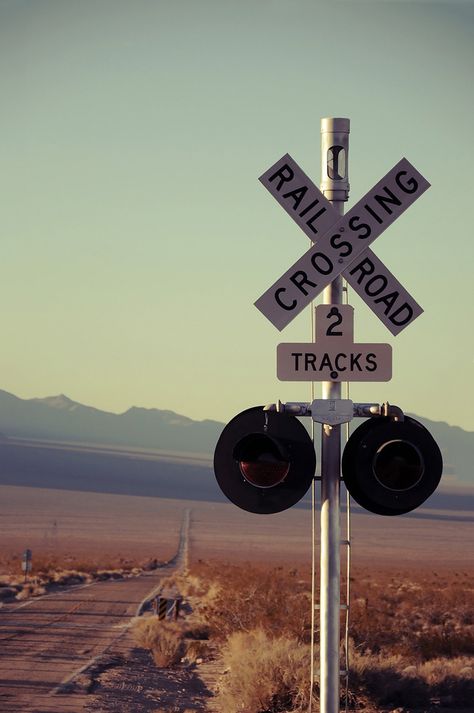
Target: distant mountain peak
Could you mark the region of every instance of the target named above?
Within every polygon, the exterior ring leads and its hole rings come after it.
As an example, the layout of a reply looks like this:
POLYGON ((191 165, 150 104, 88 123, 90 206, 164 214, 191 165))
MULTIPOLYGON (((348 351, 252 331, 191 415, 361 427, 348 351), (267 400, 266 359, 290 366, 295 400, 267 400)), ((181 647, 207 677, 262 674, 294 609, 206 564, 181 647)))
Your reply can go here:
MULTIPOLYGON (((170 410, 134 406, 120 414, 108 412, 76 402, 62 393, 44 398, 23 399, 0 389, 0 434, 7 438, 22 438, 85 443, 160 450, 168 452, 186 452, 212 454, 225 424, 210 420, 197 421, 170 410)), ((445 423, 432 421, 415 415, 415 419, 427 427, 441 449, 445 465, 444 476, 451 482, 472 483, 472 455, 474 447, 474 433, 445 423)))
POLYGON ((122 414, 122 416, 137 417, 141 416, 146 417, 154 417, 166 422, 169 424, 181 424, 179 425, 194 423, 196 423, 188 417, 182 415, 170 410, 163 410, 155 408, 151 408, 132 406, 122 414))
POLYGON ((65 395, 61 393, 61 394, 53 396, 43 398, 39 398, 31 399, 31 401, 43 403, 53 408, 65 410, 74 410, 81 405, 71 399, 65 395))

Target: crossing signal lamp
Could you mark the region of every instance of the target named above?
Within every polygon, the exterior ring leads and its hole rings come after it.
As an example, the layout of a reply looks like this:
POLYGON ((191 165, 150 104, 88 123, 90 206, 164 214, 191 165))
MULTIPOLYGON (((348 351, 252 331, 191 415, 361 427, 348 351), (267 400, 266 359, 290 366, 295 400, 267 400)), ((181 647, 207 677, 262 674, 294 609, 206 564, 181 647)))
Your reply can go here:
POLYGON ((255 513, 267 514, 280 512, 294 505, 305 495, 313 480, 316 464, 316 456, 311 438, 302 424, 292 415, 275 411, 264 411, 263 406, 248 409, 235 416, 225 427, 216 446, 214 458, 214 471, 219 486, 229 500, 244 510, 255 513))
MULTIPOLYGON (((348 400, 333 401, 316 400, 311 404, 290 404, 293 413, 283 410, 264 410, 262 406, 250 408, 237 415, 223 430, 216 447, 214 459, 214 469, 218 484, 229 500, 244 510, 256 513, 276 513, 293 506, 305 495, 314 477, 316 461, 313 443, 307 431, 295 415, 311 415, 314 421, 336 425, 351 420, 354 408, 357 415, 365 415, 358 408, 366 409, 367 404, 354 404, 348 400)), ((349 493, 357 503, 370 512, 389 516, 405 514, 421 506, 436 489, 441 478, 443 465, 440 449, 426 428, 416 420, 404 414, 399 408, 385 404, 379 411, 385 415, 372 416, 362 423, 349 438, 342 456, 342 477, 349 493)))
POLYGON ((402 420, 396 420, 386 417, 373 417, 362 423, 351 435, 344 450, 342 460, 342 473, 345 484, 350 494, 357 503, 371 512, 383 515, 400 515, 416 509, 434 492, 440 480, 443 466, 440 450, 433 438, 423 425, 411 417, 404 416, 402 420))

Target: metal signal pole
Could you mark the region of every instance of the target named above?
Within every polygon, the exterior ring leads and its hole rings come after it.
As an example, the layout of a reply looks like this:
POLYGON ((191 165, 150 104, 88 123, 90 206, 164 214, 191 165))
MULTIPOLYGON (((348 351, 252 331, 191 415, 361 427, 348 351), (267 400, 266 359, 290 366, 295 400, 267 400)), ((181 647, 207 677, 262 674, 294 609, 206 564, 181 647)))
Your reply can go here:
MULTIPOLYGON (((341 437, 340 426, 323 425, 321 448, 321 526, 320 577, 320 713, 338 713, 340 696, 340 481, 341 437)), ((342 216, 349 193, 348 170, 348 157, 350 120, 343 118, 323 118, 321 122, 322 192, 342 216)), ((338 276, 324 291, 323 298, 324 304, 342 304, 342 277, 338 276)), ((322 399, 341 399, 341 384, 336 382, 322 382, 322 399)))

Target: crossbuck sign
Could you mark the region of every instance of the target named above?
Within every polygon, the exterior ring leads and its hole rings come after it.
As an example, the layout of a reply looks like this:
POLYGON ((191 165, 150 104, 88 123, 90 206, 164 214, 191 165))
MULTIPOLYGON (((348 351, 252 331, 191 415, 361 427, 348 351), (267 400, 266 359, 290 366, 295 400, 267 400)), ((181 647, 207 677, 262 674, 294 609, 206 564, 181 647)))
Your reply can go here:
POLYGON ((417 199, 426 191, 431 184, 404 158, 362 198, 348 213, 341 217, 331 204, 291 157, 287 154, 266 171, 259 179, 315 244, 278 280, 255 302, 256 307, 281 331, 297 314, 319 294, 341 273, 346 280, 395 336, 424 311, 407 291, 368 247, 371 243, 417 199))

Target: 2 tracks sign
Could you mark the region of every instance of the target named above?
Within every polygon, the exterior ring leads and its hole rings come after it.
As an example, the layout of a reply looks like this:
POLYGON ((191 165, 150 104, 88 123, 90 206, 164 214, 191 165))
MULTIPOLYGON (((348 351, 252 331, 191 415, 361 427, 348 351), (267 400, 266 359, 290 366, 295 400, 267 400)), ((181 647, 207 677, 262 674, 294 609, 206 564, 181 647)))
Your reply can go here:
POLYGON ((392 375, 392 347, 388 344, 353 343, 353 307, 348 305, 319 305, 316 309, 316 339, 314 343, 280 343, 277 348, 277 377, 281 380, 300 381, 389 381, 392 375))

